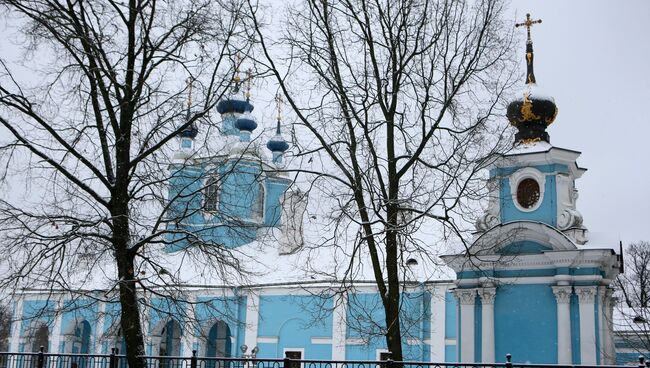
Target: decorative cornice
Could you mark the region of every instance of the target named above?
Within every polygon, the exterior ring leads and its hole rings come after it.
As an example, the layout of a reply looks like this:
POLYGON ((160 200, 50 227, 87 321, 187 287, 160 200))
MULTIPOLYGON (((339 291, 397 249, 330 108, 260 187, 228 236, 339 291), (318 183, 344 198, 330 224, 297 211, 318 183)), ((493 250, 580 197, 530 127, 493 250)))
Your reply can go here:
POLYGON ((578 296, 579 302, 580 304, 585 303, 589 303, 593 304, 595 299, 597 288, 596 286, 576 286, 575 288, 575 292, 578 296))
POLYGON ((570 286, 552 286, 553 293, 555 296, 558 304, 569 304, 572 293, 572 287, 570 286))
POLYGON ((478 289, 478 293, 481 299, 481 303, 484 305, 493 305, 494 303, 495 298, 496 294, 496 288, 492 287, 486 287, 478 289))
POLYGON ((455 289, 453 292, 455 296, 459 301, 461 305, 473 305, 475 304, 476 294, 476 289, 455 289))

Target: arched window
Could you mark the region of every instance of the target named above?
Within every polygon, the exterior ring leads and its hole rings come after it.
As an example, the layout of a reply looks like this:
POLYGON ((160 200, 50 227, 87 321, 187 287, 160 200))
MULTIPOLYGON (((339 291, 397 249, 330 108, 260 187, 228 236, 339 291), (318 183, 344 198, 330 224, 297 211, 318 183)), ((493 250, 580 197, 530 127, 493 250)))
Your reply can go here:
POLYGON ((28 328, 28 337, 27 335, 28 348, 30 352, 36 352, 40 351, 40 346, 44 347, 44 351, 47 352, 49 343, 49 329, 48 325, 44 322, 40 321, 34 321, 28 328))
POLYGON ((206 355, 208 357, 231 357, 232 355, 231 333, 228 325, 222 321, 218 321, 213 324, 209 331, 207 338, 206 355))
POLYGON ((219 199, 219 183, 217 179, 213 177, 208 179, 205 187, 204 194, 204 211, 214 212, 218 211, 219 199))
POLYGON ((252 219, 257 220, 264 221, 264 214, 265 194, 265 190, 264 183, 260 182, 256 185, 258 186, 257 196, 253 205, 252 212, 252 219))

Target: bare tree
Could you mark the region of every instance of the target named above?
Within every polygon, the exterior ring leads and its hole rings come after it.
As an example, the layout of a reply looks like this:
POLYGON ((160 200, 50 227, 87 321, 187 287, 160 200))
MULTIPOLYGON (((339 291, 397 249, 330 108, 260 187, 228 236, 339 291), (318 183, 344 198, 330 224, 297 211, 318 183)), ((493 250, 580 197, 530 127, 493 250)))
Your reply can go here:
POLYGON ((9 339, 11 327, 11 323, 12 317, 11 312, 6 305, 0 305, 0 351, 8 351, 9 339))
MULTIPOLYGON (((7 290, 29 287, 45 290, 62 290, 73 299, 92 298, 119 303, 121 332, 126 343, 128 364, 132 368, 145 367, 143 331, 140 310, 145 301, 141 290, 148 290, 156 296, 178 296, 177 279, 158 264, 155 250, 171 243, 185 242, 195 245, 187 254, 219 267, 237 267, 237 262, 218 241, 205 242, 183 226, 184 220, 198 210, 195 206, 175 206, 175 211, 170 211, 170 202, 183 200, 204 189, 199 178, 168 195, 166 187, 174 185, 174 175, 180 171, 169 170, 179 135, 196 136, 197 125, 205 132, 212 129, 209 122, 214 106, 228 89, 233 71, 232 67, 240 30, 241 4, 236 2, 199 0, 175 1, 140 0, 111 1, 1 0, 7 24, 17 24, 16 43, 22 44, 23 64, 0 58, 0 123, 8 134, 1 147, 3 185, 7 191, 0 202, 1 254, 3 274, 0 287, 7 290), (185 106, 191 85, 194 89, 194 99, 185 106)), ((203 149, 210 150, 209 139, 205 138, 203 149)))
POLYGON ((650 352, 650 242, 644 241, 638 241, 629 245, 624 254, 624 272, 619 274, 615 284, 619 292, 620 302, 616 312, 619 318, 614 319, 616 332, 619 338, 623 339, 629 348, 635 349, 640 353, 650 352))
MULTIPOLYGON (((430 243, 452 237, 464 244, 467 223, 476 211, 472 201, 485 195, 481 173, 495 153, 503 150, 508 145, 503 124, 492 120, 501 110, 504 93, 514 82, 511 33, 501 19, 505 4, 495 0, 479 1, 475 3, 421 0, 304 0, 281 18, 287 20, 282 35, 266 34, 260 26, 266 20, 258 13, 254 21, 263 56, 259 63, 268 68, 295 114, 295 155, 304 159, 300 170, 322 201, 329 198, 332 207, 328 227, 333 235, 316 246, 341 246, 353 239, 354 247, 343 250, 348 257, 344 265, 343 285, 349 285, 361 272, 359 259, 368 257, 386 318, 380 331, 395 359, 402 360, 401 296, 408 271, 407 263, 413 254, 435 274, 437 247, 430 243)), ((251 13, 255 14, 259 5, 250 0, 251 13)))

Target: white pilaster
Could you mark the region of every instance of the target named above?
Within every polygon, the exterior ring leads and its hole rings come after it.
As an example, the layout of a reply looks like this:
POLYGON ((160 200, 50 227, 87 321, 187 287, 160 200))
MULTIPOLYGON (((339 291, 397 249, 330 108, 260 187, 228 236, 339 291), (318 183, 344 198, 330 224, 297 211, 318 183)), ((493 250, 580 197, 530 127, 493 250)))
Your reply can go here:
POLYGON ((20 342, 24 339, 21 335, 21 329, 23 321, 23 299, 21 296, 16 302, 13 318, 11 326, 11 336, 9 350, 11 352, 18 352, 20 342))
MULTIPOLYGON (((184 328, 181 326, 181 356, 192 356, 193 344, 195 338, 194 323, 186 323, 184 328)), ((195 312, 194 314, 195 297, 192 295, 188 297, 188 301, 185 312, 185 317, 191 321, 196 319, 195 312)))
POLYGON ((436 286, 431 291, 431 300, 430 337, 430 360, 433 362, 445 362, 445 326, 446 306, 445 299, 447 288, 436 286))
POLYGON ((333 315, 332 356, 332 360, 345 360, 346 356, 346 340, 347 318, 347 296, 343 295, 339 300, 335 300, 336 305, 334 306, 333 315))
POLYGON ((595 317, 594 310, 595 306, 596 286, 576 286, 575 291, 578 296, 579 302, 580 339, 580 347, 581 365, 596 365, 596 340, 595 317))
POLYGON ((258 345, 257 342, 259 319, 259 295, 253 290, 248 290, 247 300, 246 305, 246 319, 244 337, 244 342, 251 350, 258 345))
POLYGON ((460 345, 458 346, 460 353, 460 361, 466 363, 475 362, 474 331, 474 316, 476 293, 476 289, 456 289, 454 293, 460 304, 460 313, 459 317, 460 327, 460 345))
POLYGON ((106 303, 99 301, 98 304, 98 309, 97 322, 92 325, 94 336, 94 347, 93 354, 103 354, 102 347, 102 342, 103 332, 105 328, 106 303))
POLYGON ((63 294, 57 298, 56 305, 54 313, 54 321, 52 329, 50 332, 51 339, 50 340, 50 353, 65 353, 65 351, 59 351, 61 343, 62 335, 62 323, 63 311, 62 313, 63 305, 63 294))
POLYGON ((494 302, 496 294, 496 288, 492 287, 488 288, 486 287, 478 290, 482 305, 482 315, 481 313, 482 321, 482 343, 481 347, 482 347, 481 359, 482 363, 495 363, 494 324, 494 302))
POLYGON ((558 364, 572 364, 571 326, 570 315, 570 301, 572 293, 572 286, 554 286, 552 287, 557 303, 557 348, 558 364))
POLYGON ((604 332, 602 338, 604 341, 603 346, 604 356, 605 360, 601 360, 601 364, 614 365, 616 362, 616 354, 613 335, 613 310, 615 303, 612 297, 613 293, 612 289, 606 287, 604 294, 603 310, 604 316, 603 320, 604 332))

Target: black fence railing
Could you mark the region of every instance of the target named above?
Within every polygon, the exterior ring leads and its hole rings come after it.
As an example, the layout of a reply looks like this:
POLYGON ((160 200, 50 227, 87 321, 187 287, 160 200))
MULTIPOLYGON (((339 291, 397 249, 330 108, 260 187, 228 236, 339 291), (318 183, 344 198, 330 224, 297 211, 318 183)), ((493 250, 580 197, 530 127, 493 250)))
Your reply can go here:
MULTIPOLYGON (((297 360, 286 357, 282 359, 263 359, 251 358, 199 357, 194 350, 192 357, 170 356, 142 356, 146 363, 146 368, 551 368, 597 368, 612 368, 621 366, 558 365, 513 363, 510 354, 506 356, 504 362, 491 364, 479 363, 445 363, 385 360, 381 361, 357 361, 347 360, 343 361, 327 360, 297 360)), ((112 354, 56 354, 46 353, 42 351, 37 353, 6 353, 0 352, 0 368, 128 368, 126 356, 118 354, 117 349, 112 349, 112 354)), ((650 361, 646 361, 643 356, 639 356, 637 368, 650 368, 650 361)))

